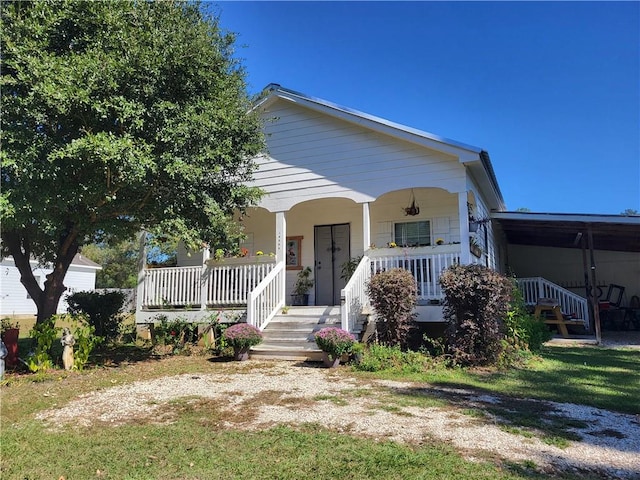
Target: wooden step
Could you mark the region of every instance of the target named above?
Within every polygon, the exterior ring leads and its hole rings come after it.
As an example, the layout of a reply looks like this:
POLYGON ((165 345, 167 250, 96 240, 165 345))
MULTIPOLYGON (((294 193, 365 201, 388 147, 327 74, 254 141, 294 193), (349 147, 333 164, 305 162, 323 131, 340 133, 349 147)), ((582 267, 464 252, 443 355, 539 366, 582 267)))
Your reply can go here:
POLYGON ((305 361, 322 361, 322 351, 315 345, 314 333, 328 326, 341 327, 340 308, 335 306, 310 307, 291 307, 286 314, 280 314, 273 318, 263 331, 264 341, 260 344, 251 348, 251 358, 305 361))

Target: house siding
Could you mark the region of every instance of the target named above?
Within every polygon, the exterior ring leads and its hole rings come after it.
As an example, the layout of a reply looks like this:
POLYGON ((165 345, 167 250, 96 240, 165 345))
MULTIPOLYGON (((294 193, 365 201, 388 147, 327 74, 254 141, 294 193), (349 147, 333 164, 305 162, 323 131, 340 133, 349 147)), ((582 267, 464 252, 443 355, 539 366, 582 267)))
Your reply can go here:
POLYGON ((253 185, 261 187, 267 194, 260 204, 271 211, 285 211, 297 203, 312 199, 335 197, 350 198, 359 203, 370 201, 389 191, 415 187, 439 187, 454 193, 466 189, 466 170, 457 158, 379 133, 364 128, 358 125, 297 106, 276 101, 263 115, 268 145, 268 154, 257 159, 259 168, 254 177, 253 185))
MULTIPOLYGON (((26 289, 20 282, 20 274, 12 258, 4 258, 0 264, 0 315, 34 315, 38 312, 36 306, 32 299, 28 297, 26 289)), ((96 268, 71 265, 65 277, 64 283, 68 290, 63 295, 58 305, 57 313, 65 313, 67 309, 66 296, 77 291, 92 291, 95 287, 96 268)), ((38 279, 42 289, 47 274, 51 273, 52 269, 39 267, 32 262, 33 273, 38 279)))

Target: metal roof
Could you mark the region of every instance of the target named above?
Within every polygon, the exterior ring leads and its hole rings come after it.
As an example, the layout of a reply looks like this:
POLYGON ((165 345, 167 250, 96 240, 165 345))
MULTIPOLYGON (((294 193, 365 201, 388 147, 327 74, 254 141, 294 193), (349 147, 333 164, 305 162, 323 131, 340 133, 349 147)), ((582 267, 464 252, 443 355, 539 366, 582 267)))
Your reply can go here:
POLYGON ((592 236, 594 249, 599 250, 634 252, 640 252, 640 216, 586 214, 514 212, 493 212, 490 217, 502 229, 509 244, 542 246, 568 248, 582 248, 582 238, 588 241, 589 231, 592 236))

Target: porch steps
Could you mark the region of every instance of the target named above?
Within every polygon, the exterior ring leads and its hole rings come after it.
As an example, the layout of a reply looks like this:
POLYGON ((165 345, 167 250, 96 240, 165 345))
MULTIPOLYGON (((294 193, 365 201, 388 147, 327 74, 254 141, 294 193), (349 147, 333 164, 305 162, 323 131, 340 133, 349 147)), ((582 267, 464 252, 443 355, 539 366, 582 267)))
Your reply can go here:
POLYGON ((315 344, 314 333, 327 326, 341 327, 340 306, 314 306, 312 307, 290 307, 287 314, 280 314, 273 318, 263 331, 264 339, 262 343, 251 348, 251 359, 271 359, 305 361, 322 361, 322 353, 315 344))

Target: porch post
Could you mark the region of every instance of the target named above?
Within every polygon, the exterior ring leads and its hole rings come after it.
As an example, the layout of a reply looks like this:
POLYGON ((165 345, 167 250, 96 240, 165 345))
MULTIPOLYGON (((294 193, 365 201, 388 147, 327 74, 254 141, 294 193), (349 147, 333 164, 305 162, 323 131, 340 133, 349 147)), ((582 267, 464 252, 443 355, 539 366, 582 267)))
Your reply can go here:
POLYGON ((460 241, 461 255, 460 260, 462 265, 467 265, 471 263, 471 258, 469 236, 469 224, 467 202, 467 191, 458 192, 459 225, 460 227, 460 241))
POLYGON ((201 280, 200 284, 201 290, 200 294, 201 298, 201 302, 200 309, 204 311, 207 307, 207 301, 209 281, 207 260, 208 260, 210 256, 210 252, 208 247, 204 247, 202 253, 202 267, 201 280))
MULTIPOLYGON (((278 264, 286 261, 286 217, 285 212, 276 212, 276 261, 278 264)), ((286 274, 281 275, 281 281, 280 290, 282 293, 282 298, 280 299, 286 306, 286 274)))
POLYGON ((363 251, 365 254, 370 247, 371 245, 371 239, 370 216, 369 204, 370 203, 366 202, 362 204, 363 212, 363 251))

